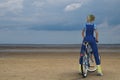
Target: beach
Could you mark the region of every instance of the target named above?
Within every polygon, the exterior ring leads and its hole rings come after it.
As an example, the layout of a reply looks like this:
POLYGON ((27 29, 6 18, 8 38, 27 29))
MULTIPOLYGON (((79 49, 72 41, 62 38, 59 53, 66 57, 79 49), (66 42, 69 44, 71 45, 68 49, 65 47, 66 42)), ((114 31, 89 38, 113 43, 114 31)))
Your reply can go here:
POLYGON ((1 49, 0 54, 0 80, 120 80, 120 75, 119 77, 120 72, 120 68, 119 70, 120 64, 120 48, 114 49, 109 48, 105 49, 101 48, 100 51, 102 66, 103 71, 104 75, 102 76, 96 76, 96 72, 90 73, 88 74, 87 78, 82 78, 78 71, 79 55, 79 49, 77 48, 56 48, 48 49, 50 48, 45 49, 47 48, 28 49, 30 48, 24 49, 19 48, 15 49, 15 48, 13 49, 1 49))

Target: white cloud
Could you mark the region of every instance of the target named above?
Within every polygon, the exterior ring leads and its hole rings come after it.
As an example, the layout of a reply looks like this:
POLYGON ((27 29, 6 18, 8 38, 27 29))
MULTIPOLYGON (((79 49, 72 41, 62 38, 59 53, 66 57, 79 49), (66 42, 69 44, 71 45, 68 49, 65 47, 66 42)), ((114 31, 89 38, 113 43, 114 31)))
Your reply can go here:
POLYGON ((82 5, 82 3, 73 3, 71 4, 66 6, 65 11, 71 11, 81 7, 82 5))
POLYGON ((77 9, 81 7, 87 3, 91 2, 93 0, 77 0, 73 2, 72 3, 67 5, 64 10, 67 11, 72 11, 77 9))
POLYGON ((5 14, 6 13, 11 12, 15 14, 16 14, 22 11, 23 7, 23 1, 25 0, 7 0, 1 3, 0 4, 0 10, 2 10, 2 12, 0 12, 1 14, 5 14))

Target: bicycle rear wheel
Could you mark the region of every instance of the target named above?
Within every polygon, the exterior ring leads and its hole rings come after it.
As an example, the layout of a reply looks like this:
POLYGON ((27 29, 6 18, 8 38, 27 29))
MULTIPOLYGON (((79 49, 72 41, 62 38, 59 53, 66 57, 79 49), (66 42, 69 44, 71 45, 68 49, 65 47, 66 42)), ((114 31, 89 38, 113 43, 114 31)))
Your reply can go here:
POLYGON ((84 55, 83 57, 83 61, 81 65, 81 69, 82 75, 84 78, 87 77, 88 71, 88 66, 87 55, 84 55))

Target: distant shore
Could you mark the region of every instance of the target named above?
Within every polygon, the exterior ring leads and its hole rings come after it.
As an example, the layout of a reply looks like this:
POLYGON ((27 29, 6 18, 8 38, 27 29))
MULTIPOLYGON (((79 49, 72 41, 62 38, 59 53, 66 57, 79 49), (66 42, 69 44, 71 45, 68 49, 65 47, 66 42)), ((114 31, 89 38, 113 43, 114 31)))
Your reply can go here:
MULTIPOLYGON (((0 49, 18 49, 16 48, 23 49, 27 49, 25 48, 29 49, 27 48, 32 49, 30 48, 35 49, 43 49, 41 48, 45 49, 43 48, 49 49, 60 48, 58 49, 70 48, 74 48, 72 49, 76 48, 74 49, 82 47, 81 46, 81 44, 0 44, 0 49)), ((120 49, 120 44, 98 44, 98 48, 102 49, 101 48, 103 49, 106 48, 108 49, 111 48, 116 49, 120 49)))
MULTIPOLYGON (((11 52, 9 53, 14 52, 80 52, 81 44, 4 44, 0 45, 0 52, 11 52)), ((99 52, 109 52, 120 53, 120 45, 118 44, 99 44, 98 46, 99 52)))

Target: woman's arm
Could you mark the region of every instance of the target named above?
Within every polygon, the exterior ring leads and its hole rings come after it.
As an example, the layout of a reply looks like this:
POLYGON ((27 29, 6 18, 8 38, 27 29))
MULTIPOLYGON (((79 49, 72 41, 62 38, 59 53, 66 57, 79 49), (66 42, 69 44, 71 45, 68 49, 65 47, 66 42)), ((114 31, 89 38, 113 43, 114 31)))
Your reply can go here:
POLYGON ((95 36, 97 42, 98 40, 98 32, 99 31, 95 30, 95 36))
POLYGON ((84 32, 86 31, 82 30, 82 38, 84 38, 84 32))

